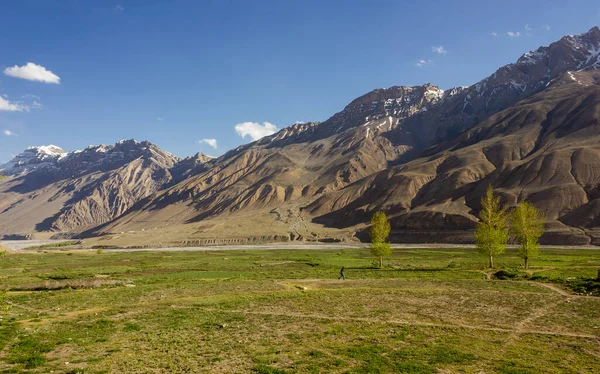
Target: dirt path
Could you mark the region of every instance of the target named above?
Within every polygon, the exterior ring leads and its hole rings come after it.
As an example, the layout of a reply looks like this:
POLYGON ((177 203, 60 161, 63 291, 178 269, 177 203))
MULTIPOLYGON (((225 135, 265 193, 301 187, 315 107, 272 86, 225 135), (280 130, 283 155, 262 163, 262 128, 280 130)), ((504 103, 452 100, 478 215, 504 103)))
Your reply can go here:
MULTIPOLYGON (((555 302, 550 302, 535 311, 514 326, 515 328, 509 339, 505 348, 513 344, 520 334, 529 332, 530 330, 526 327, 536 320, 544 316, 561 304, 573 298, 581 298, 587 296, 574 295, 559 287, 553 284, 547 283, 530 282, 526 281, 525 283, 531 284, 548 289, 564 298, 555 302)), ((555 333, 562 335, 565 333, 555 333)), ((571 334, 566 336, 572 336, 571 334)))
MULTIPOLYGON (((237 313, 241 314, 275 316, 314 319, 341 321, 350 321, 376 323, 385 323, 401 325, 462 329, 488 331, 501 332, 517 334, 532 334, 573 337, 591 339, 600 339, 600 336, 588 334, 530 329, 523 327, 519 329, 512 329, 495 327, 477 326, 462 324, 448 324, 434 323, 419 321, 389 320, 383 320, 375 318, 332 316, 317 314, 306 314, 291 312, 254 311, 231 309, 226 310, 215 308, 199 308, 208 311, 237 313)), ((190 308, 198 308, 189 306, 174 306, 172 307, 185 309, 190 308)))
POLYGON ((566 297, 570 297, 574 298, 579 297, 586 297, 584 296, 578 295, 574 295, 559 287, 555 285, 549 283, 529 282, 525 282, 527 283, 543 287, 551 290, 554 292, 566 297))

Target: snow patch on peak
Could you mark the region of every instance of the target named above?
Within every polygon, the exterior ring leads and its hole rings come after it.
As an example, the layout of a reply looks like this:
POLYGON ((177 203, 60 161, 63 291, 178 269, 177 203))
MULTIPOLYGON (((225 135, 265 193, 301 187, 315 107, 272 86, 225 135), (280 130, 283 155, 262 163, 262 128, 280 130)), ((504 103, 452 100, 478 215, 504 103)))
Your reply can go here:
POLYGON ((123 144, 128 143, 139 144, 139 142, 137 140, 133 139, 122 139, 117 142, 117 144, 123 144))
POLYGON ((464 91, 470 87, 468 86, 460 86, 458 87, 452 88, 448 90, 444 91, 444 98, 449 97, 451 97, 460 93, 464 91))
POLYGON ((48 156, 53 157, 58 156, 65 153, 65 151, 61 148, 57 146, 53 145, 47 145, 45 146, 32 146, 27 148, 26 151, 32 152, 37 154, 41 156, 48 156))
POLYGON ((7 163, 0 165, 0 171, 7 175, 17 175, 40 168, 48 167, 54 164, 54 162, 66 155, 63 149, 54 145, 47 145, 45 146, 32 146, 25 149, 25 151, 17 155, 7 163))
POLYGON ((517 61, 517 64, 522 65, 533 65, 537 63, 543 59, 546 55, 545 50, 544 52, 545 47, 541 47, 534 51, 530 51, 521 56, 517 61))
POLYGON ((431 100, 439 100, 443 98, 444 96, 445 91, 435 86, 429 86, 427 87, 426 88, 425 93, 424 93, 427 98, 431 100))

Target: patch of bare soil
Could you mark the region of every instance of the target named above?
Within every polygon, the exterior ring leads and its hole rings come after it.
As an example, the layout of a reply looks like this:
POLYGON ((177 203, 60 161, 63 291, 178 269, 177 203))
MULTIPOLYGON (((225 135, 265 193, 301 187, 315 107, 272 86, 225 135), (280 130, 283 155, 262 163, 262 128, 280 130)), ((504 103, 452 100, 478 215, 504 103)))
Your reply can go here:
POLYGON ((38 283, 25 284, 21 285, 16 285, 9 288, 9 291, 42 291, 57 290, 69 288, 75 289, 82 288, 96 288, 109 285, 113 286, 124 285, 131 282, 123 280, 109 279, 96 278, 92 279, 72 279, 53 281, 46 281, 38 283))

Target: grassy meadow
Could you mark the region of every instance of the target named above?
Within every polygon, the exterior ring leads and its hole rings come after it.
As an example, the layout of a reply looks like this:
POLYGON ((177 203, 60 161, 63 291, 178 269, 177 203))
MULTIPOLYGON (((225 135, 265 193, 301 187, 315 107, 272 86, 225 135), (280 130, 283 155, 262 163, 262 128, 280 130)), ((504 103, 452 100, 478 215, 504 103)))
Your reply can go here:
POLYGON ((591 282, 600 267, 600 250, 546 249, 526 273, 519 265, 520 261, 513 250, 496 259, 496 270, 486 269, 487 259, 471 249, 397 249, 381 270, 374 267, 374 259, 367 249, 194 251, 118 252, 73 251, 45 249, 32 253, 9 253, 0 258, 0 285, 5 291, 0 326, 0 371, 10 373, 187 373, 194 372, 237 373, 241 372, 268 373, 596 373, 600 372, 600 299, 596 283, 591 282), (347 280, 337 280, 341 266, 345 266, 347 280))

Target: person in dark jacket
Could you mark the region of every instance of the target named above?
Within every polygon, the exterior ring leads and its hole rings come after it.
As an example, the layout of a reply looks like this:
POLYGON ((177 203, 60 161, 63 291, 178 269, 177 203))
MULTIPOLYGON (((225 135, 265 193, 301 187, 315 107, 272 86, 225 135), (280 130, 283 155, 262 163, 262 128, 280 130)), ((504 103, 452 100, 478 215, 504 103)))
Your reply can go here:
POLYGON ((346 279, 345 276, 344 271, 345 273, 345 267, 342 267, 340 271, 340 275, 338 279, 338 280, 341 279, 345 280, 346 279))

